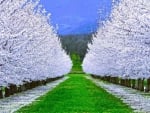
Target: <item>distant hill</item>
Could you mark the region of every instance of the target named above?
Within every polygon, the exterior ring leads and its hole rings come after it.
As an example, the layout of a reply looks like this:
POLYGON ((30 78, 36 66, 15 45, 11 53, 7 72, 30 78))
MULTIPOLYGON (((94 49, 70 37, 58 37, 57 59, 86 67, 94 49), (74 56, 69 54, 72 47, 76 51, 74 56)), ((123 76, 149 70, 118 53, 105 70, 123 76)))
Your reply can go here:
POLYGON ((91 22, 88 23, 84 22, 82 23, 81 23, 78 25, 79 24, 75 25, 73 26, 75 27, 70 27, 66 26, 61 30, 60 31, 61 34, 65 35, 69 33, 70 35, 77 34, 82 34, 80 35, 86 34, 84 35, 88 34, 92 34, 92 33, 97 31, 99 24, 94 22, 89 23, 91 22))

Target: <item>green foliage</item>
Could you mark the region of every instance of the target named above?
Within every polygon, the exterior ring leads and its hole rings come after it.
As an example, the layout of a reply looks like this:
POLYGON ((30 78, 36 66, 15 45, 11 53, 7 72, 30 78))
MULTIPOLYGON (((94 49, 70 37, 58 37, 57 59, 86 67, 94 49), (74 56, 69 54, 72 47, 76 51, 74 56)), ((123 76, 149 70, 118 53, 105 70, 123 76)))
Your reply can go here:
POLYGON ((85 79, 85 75, 83 74, 70 74, 70 78, 64 82, 62 83, 53 90, 49 92, 45 95, 37 99, 38 100, 32 103, 32 104, 21 109, 16 113, 132 113, 132 110, 119 99, 106 92, 106 91, 101 88, 98 87, 93 83, 89 80, 85 79))
POLYGON ((87 52, 87 48, 88 48, 87 44, 90 43, 91 43, 92 39, 92 34, 81 34, 79 35, 71 35, 59 36, 62 38, 60 38, 62 45, 63 49, 65 49, 68 54, 78 54, 81 60, 83 60, 84 57, 87 52))
POLYGON ((82 64, 80 57, 78 54, 71 54, 71 58, 73 63, 72 72, 70 73, 83 73, 81 64, 82 64))

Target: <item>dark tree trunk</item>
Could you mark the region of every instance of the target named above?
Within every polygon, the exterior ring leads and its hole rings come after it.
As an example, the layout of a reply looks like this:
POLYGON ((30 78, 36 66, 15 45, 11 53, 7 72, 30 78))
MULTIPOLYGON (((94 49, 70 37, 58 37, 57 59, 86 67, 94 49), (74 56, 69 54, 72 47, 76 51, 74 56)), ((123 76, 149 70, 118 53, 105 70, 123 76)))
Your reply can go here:
POLYGON ((21 91, 26 91, 26 88, 24 83, 22 86, 21 84, 21 91))
POLYGON ((119 84, 119 80, 118 77, 113 77, 113 83, 115 84, 119 84))
POLYGON ((27 90, 31 89, 30 83, 28 81, 27 83, 26 81, 25 86, 27 90))
POLYGON ((113 83, 113 77, 110 77, 110 82, 113 83))
POLYGON ((137 90, 140 90, 140 81, 141 83, 140 79, 137 79, 137 90))
POLYGON ((10 90, 7 86, 5 89, 5 97, 9 97, 10 95, 10 90))
POLYGON ((1 89, 0 92, 0 98, 3 98, 3 93, 1 89))
POLYGON ((132 79, 132 88, 135 89, 136 89, 136 80, 134 79, 132 79))
POLYGON ((131 79, 128 79, 128 87, 131 87, 131 79))
POLYGON ((147 81, 146 92, 149 92, 150 90, 150 78, 148 78, 147 81))
POLYGON ((125 82, 125 86, 128 87, 128 83, 129 85, 128 80, 126 77, 125 82))
POLYGON ((104 76, 104 81, 107 81, 107 76, 104 76))
POLYGON ((141 91, 144 91, 144 79, 139 78, 138 81, 138 88, 137 89, 141 91))
POLYGON ((43 80, 42 83, 44 85, 46 85, 46 80, 43 80))
POLYGON ((144 91, 144 78, 142 78, 141 81, 140 87, 140 91, 144 91))
POLYGON ((123 85, 123 79, 121 77, 120 81, 120 85, 124 86, 123 85))
POLYGON ((111 81, 111 77, 109 75, 107 78, 108 83, 109 82, 111 81))
POLYGON ((13 84, 10 84, 10 95, 12 95, 16 93, 17 93, 17 86, 13 84))

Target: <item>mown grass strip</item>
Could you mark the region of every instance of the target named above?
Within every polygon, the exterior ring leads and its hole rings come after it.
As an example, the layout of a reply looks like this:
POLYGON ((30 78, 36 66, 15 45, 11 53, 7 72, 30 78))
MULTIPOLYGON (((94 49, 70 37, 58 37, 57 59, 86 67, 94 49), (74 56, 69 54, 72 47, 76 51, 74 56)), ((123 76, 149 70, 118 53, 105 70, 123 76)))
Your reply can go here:
POLYGON ((70 78, 64 82, 62 83, 53 90, 47 93, 46 95, 39 98, 37 99, 41 101, 34 102, 30 105, 23 108, 18 111, 17 113, 132 113, 132 109, 123 103, 122 102, 121 100, 108 93, 104 90, 103 89, 98 87, 93 83, 89 80, 86 79, 84 74, 69 74, 70 78))

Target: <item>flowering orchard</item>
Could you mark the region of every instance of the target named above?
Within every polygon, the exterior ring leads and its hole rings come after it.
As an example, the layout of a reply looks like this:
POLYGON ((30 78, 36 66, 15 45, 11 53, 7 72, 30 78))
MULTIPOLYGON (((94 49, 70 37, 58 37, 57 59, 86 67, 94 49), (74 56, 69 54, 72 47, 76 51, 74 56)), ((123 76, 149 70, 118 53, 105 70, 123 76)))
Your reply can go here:
POLYGON ((98 29, 96 36, 93 36, 93 43, 89 45, 89 50, 84 60, 82 65, 85 72, 93 75, 105 80, 118 84, 138 89, 143 91, 144 89, 145 88, 146 91, 150 91, 150 4, 149 0, 121 0, 121 1, 113 6, 112 12, 110 16, 110 19, 105 22, 102 22, 103 26, 98 29), (143 87, 145 83, 147 83, 145 87, 143 87))
POLYGON ((3 93, 7 96, 14 93, 24 90, 32 88, 40 84, 44 84, 49 81, 56 78, 61 77, 65 74, 69 73, 72 67, 72 63, 70 58, 65 52, 62 48, 59 40, 53 28, 49 22, 50 14, 47 14, 46 10, 40 5, 38 0, 0 0, 0 88, 0 96, 1 98, 3 93))

